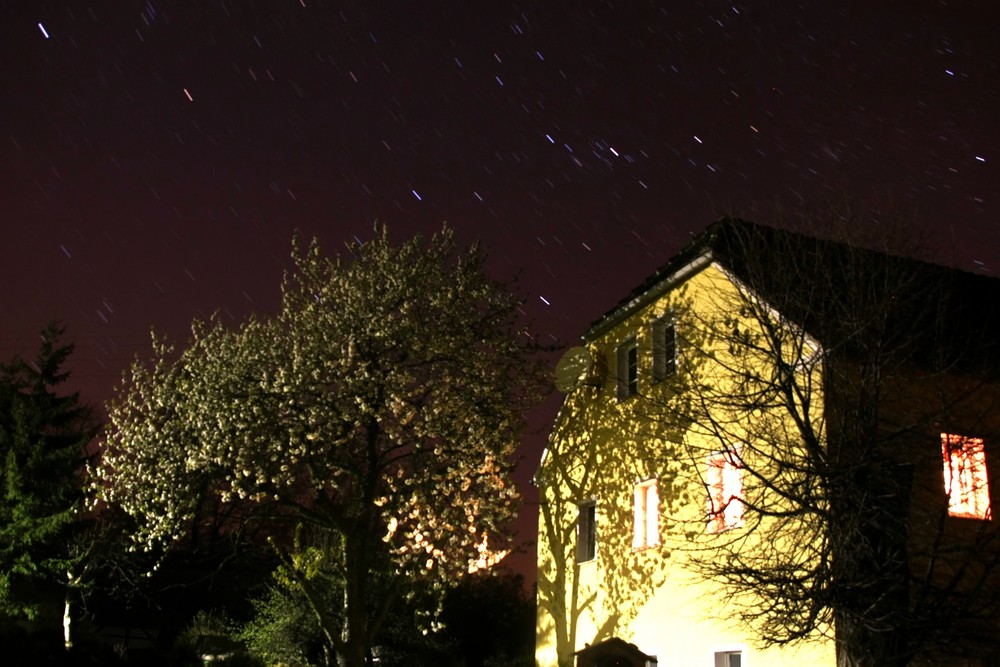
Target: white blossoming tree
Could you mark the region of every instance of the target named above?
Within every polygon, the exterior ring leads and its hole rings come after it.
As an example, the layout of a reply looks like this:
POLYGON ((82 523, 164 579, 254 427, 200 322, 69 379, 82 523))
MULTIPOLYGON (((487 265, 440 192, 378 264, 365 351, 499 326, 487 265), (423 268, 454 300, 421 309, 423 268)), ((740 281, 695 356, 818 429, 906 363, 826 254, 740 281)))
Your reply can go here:
POLYGON ((281 312, 231 329, 216 321, 195 323, 190 344, 181 351, 155 340, 151 363, 136 362, 111 405, 101 462, 93 471, 96 498, 121 507, 137 519, 136 545, 148 551, 181 543, 225 516, 231 527, 253 520, 265 522, 283 559, 283 569, 309 601, 318 570, 334 577, 344 605, 333 614, 317 602, 311 610, 338 665, 362 666, 389 606, 415 584, 423 591, 482 566, 504 534, 519 499, 510 477, 524 409, 539 397, 544 370, 529 338, 518 329, 519 294, 484 275, 485 253, 477 246, 459 250, 448 227, 427 241, 418 238, 394 247, 384 226, 377 226, 374 240, 333 259, 322 254, 317 243, 293 251, 294 269, 283 279, 281 312), (290 537, 296 525, 325 535, 321 555, 290 537))

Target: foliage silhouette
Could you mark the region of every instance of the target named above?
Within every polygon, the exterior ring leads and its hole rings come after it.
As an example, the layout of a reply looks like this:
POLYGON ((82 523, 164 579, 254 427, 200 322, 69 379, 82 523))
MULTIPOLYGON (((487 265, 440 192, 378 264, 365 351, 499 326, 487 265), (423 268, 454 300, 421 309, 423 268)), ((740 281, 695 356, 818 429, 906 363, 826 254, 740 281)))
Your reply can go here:
POLYGON ((92 411, 80 402, 79 394, 59 395, 58 388, 69 376, 63 368, 73 349, 72 344, 62 343, 63 327, 53 322, 42 331, 37 356, 30 362, 18 356, 0 366, 0 480, 4 494, 0 507, 0 615, 35 619, 46 609, 46 620, 62 616, 65 644, 70 645, 70 606, 80 587, 86 562, 81 536, 84 526, 80 516, 83 508, 82 473, 87 445, 97 433, 98 423, 92 411))

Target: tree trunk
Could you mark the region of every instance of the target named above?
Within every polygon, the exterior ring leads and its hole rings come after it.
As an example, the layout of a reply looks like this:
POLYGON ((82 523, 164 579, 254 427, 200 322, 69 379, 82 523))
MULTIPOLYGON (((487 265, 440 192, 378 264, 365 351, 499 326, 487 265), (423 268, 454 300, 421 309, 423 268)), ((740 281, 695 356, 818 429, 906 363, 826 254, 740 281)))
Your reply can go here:
POLYGON ((829 447, 834 469, 827 475, 830 481, 830 508, 829 531, 833 556, 834 618, 838 667, 905 667, 913 658, 916 637, 912 634, 910 599, 909 516, 913 492, 913 468, 907 463, 909 443, 888 438, 881 432, 882 373, 886 370, 879 349, 869 350, 869 362, 861 364, 857 379, 846 372, 832 383, 829 395, 832 406, 829 447))
POLYGON ((80 582, 81 576, 75 576, 71 570, 66 571, 67 581, 64 594, 64 607, 62 621, 64 645, 65 650, 68 651, 72 648, 72 638, 71 631, 72 619, 71 615, 72 607, 72 598, 74 590, 80 582))
POLYGON ((877 457, 867 457, 868 466, 859 467, 841 488, 848 493, 830 505, 836 510, 831 519, 831 536, 837 545, 835 570, 837 579, 838 599, 835 616, 837 667, 906 667, 913 657, 914 638, 911 634, 908 541, 906 518, 911 499, 912 470, 877 457))
POLYGON ((906 667, 913 657, 903 648, 899 632, 879 632, 861 626, 838 614, 836 618, 836 651, 837 667, 906 667))
POLYGON ((345 534, 345 560, 346 572, 344 592, 344 620, 341 637, 341 645, 338 650, 337 661, 338 667, 365 667, 369 647, 367 603, 367 588, 368 566, 364 559, 366 535, 364 530, 345 534))

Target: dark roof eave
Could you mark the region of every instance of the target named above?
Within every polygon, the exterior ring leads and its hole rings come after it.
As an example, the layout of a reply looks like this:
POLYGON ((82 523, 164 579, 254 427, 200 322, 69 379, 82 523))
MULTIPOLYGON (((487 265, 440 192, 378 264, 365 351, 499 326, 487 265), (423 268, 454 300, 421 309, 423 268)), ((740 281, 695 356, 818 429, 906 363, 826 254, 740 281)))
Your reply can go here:
POLYGON ((701 248, 699 253, 692 255, 680 255, 672 262, 663 267, 638 289, 591 325, 582 337, 585 342, 590 342, 603 335, 629 317, 705 268, 714 261, 711 250, 707 248, 701 248))

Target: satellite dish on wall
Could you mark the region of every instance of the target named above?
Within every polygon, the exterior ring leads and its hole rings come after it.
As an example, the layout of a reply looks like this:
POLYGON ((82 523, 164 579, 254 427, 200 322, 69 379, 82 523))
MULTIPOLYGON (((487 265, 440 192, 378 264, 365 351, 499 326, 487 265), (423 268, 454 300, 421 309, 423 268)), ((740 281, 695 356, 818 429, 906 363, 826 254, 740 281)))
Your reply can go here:
POLYGON ((558 363, 555 370, 555 383, 558 390, 564 393, 569 393, 583 384, 597 386, 603 381, 600 371, 590 353, 585 347, 577 346, 567 350, 558 363))

